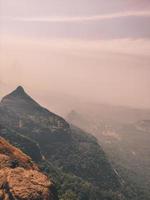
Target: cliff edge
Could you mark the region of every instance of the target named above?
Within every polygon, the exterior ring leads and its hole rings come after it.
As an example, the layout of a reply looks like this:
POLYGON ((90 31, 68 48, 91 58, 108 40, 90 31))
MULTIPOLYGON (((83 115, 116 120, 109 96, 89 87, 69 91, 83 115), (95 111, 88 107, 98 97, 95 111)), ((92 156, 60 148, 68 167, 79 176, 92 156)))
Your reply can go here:
POLYGON ((56 200, 58 199, 54 185, 49 179, 47 176, 40 172, 40 171, 37 166, 32 162, 31 158, 24 154, 23 152, 11 145, 5 140, 1 137, 0 138, 0 200, 56 200))

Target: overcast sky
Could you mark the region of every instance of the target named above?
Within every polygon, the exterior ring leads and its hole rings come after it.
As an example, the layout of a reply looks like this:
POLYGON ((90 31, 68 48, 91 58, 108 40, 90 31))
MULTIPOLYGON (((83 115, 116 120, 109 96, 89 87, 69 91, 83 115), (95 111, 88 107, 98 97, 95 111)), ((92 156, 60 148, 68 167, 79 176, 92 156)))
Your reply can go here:
POLYGON ((22 85, 38 100, 51 108, 52 104, 51 99, 56 96, 77 98, 85 101, 100 102, 104 102, 122 105, 128 105, 136 107, 150 107, 150 0, 65 0, 0 0, 0 95, 1 97, 18 85, 22 85))

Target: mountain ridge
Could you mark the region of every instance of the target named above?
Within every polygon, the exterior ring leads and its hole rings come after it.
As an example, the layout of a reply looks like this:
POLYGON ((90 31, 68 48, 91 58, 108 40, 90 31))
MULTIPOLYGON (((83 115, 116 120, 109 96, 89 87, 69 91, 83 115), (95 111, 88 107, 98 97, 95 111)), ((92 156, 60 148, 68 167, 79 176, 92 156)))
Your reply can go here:
MULTIPOLYGON (((18 133, 19 135, 30 139, 30 142, 35 141, 40 148, 40 150, 46 162, 51 163, 55 169, 59 169, 57 171, 67 175, 65 179, 73 180, 74 178, 81 181, 82 189, 81 193, 87 196, 87 200, 93 200, 107 196, 111 196, 111 200, 112 199, 118 200, 123 199, 120 195, 121 195, 121 186, 120 181, 116 175, 107 158, 101 147, 99 145, 94 137, 89 135, 76 127, 72 127, 67 121, 44 108, 38 104, 35 105, 34 100, 30 96, 26 98, 26 94, 23 88, 18 87, 15 91, 4 97, 0 104, 0 124, 4 126, 3 136, 8 138, 9 140, 10 136, 6 128, 12 131, 11 141, 16 144, 16 139, 12 138, 14 133, 18 133), (82 185, 87 184, 92 189, 86 189, 86 191, 89 190, 91 194, 88 195, 84 193, 85 189, 82 185), (96 195, 98 197, 93 197, 96 195)), ((79 186, 76 185, 76 189, 75 191, 69 186, 64 188, 60 186, 62 192, 58 193, 61 195, 70 194, 69 189, 70 187, 72 195, 77 195, 76 199, 80 199, 79 186)), ((33 156, 34 152, 30 148, 28 150, 27 141, 20 144, 19 138, 17 140, 17 145, 21 145, 21 147, 27 151, 33 156)), ((44 160, 35 160, 43 165, 44 160)), ((50 169, 48 165, 44 163, 44 168, 50 169)))

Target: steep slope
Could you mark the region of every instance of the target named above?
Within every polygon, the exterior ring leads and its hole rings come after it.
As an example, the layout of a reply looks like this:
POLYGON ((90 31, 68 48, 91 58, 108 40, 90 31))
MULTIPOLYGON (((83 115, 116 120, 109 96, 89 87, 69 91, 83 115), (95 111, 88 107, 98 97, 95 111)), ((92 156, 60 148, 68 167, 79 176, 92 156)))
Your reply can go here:
POLYGON ((0 199, 7 200, 16 200, 14 199, 23 200, 58 200, 53 183, 49 180, 47 176, 41 173, 38 168, 32 161, 31 159, 18 149, 9 144, 7 141, 0 137, 0 199))
POLYGON ((0 136, 1 136, 7 140, 12 144, 20 149, 24 152, 31 157, 32 157, 32 160, 36 162, 40 162, 42 159, 42 155, 39 147, 36 142, 27 137, 26 137, 22 135, 10 128, 3 126, 0 123, 0 136))
MULTIPOLYGON (((120 192, 121 188, 121 184, 120 180, 111 166, 106 157, 103 151, 98 144, 95 138, 87 134, 79 129, 75 127, 71 127, 64 119, 50 112, 46 109, 41 106, 37 103, 29 96, 26 93, 22 87, 18 87, 15 91, 3 98, 0 104, 0 124, 4 126, 4 127, 8 127, 11 131, 19 134, 19 136, 24 137, 34 143, 38 147, 40 148, 40 153, 43 159, 49 164, 53 163, 53 166, 64 174, 68 174, 69 177, 75 177, 80 179, 83 184, 89 184, 93 191, 101 191, 97 196, 92 198, 88 197, 87 199, 97 199, 101 197, 103 192, 104 196, 110 196, 111 199, 122 199, 120 192)), ((20 144, 24 146, 23 148, 26 149, 26 144, 20 144)), ((31 150, 30 155, 33 154, 32 149, 31 150)), ((85 199, 79 197, 75 199, 85 199)), ((19 139, 17 142, 20 145, 19 139)), ((77 184, 76 186, 79 190, 77 184)))
POLYGON ((100 143, 109 157, 114 167, 119 175, 134 189, 133 196, 129 196, 129 199, 139 199, 150 200, 150 177, 150 158, 149 160, 150 150, 149 146, 150 140, 150 111, 148 110, 133 109, 124 107, 110 106, 104 105, 104 107, 101 105, 96 108, 92 109, 89 104, 85 110, 81 109, 78 111, 71 111, 67 117, 68 121, 85 130, 95 135, 98 139, 100 143), (104 117, 102 114, 103 111, 104 117))

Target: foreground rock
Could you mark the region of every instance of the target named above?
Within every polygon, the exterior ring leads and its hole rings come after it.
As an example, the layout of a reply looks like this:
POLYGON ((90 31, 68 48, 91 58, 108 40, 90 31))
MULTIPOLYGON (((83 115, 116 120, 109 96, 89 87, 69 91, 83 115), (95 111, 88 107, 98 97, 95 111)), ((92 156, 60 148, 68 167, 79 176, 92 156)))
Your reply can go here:
POLYGON ((18 149, 14 147, 7 142, 2 138, 0 136, 0 200, 57 200, 57 197, 54 185, 53 184, 48 178, 48 177, 40 172, 38 168, 32 161, 32 160, 18 149))

